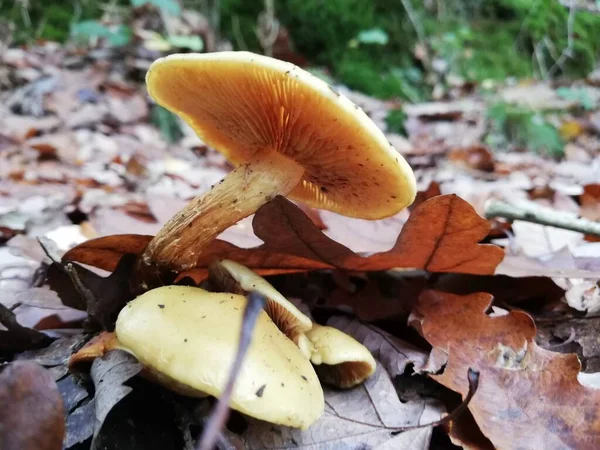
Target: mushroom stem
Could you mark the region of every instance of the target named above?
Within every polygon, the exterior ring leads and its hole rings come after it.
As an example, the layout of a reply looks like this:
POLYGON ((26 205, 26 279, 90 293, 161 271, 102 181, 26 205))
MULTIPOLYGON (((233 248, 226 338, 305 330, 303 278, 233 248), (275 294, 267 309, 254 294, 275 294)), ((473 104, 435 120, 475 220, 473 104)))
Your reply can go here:
POLYGON ((148 264, 168 265, 172 268, 185 269, 194 267, 201 251, 223 231, 240 220, 250 215, 277 195, 286 195, 293 190, 301 180, 305 169, 294 161, 275 151, 270 151, 254 156, 251 162, 237 167, 207 193, 192 200, 187 206, 172 217, 152 240, 143 254, 143 261, 148 264))

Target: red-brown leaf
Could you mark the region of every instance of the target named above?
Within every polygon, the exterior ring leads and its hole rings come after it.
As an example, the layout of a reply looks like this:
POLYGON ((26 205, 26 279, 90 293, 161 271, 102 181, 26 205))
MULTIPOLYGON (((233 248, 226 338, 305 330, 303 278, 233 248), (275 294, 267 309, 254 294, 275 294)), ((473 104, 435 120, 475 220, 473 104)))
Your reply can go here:
MULTIPOLYGON (((503 258, 503 250, 496 246, 477 244, 489 233, 490 226, 486 220, 478 216, 469 204, 455 195, 445 195, 431 198, 417 207, 404 225, 396 243, 391 250, 369 256, 360 256, 341 244, 326 236, 301 209, 282 197, 277 197, 259 209, 254 218, 253 225, 256 235, 265 242, 261 247, 245 249, 220 240, 212 242, 197 259, 195 271, 185 271, 185 275, 198 279, 204 277, 204 270, 209 263, 218 258, 232 259, 253 269, 258 269, 270 274, 336 268, 357 271, 379 271, 398 267, 424 269, 435 272, 454 272, 476 274, 493 274, 495 268, 503 258)), ((151 238, 147 236, 133 235, 118 235, 96 239, 82 244, 67 253, 65 259, 95 266, 108 270, 113 270, 121 256, 126 253, 140 254, 151 238)), ((165 268, 184 275, 178 267, 165 268)))
POLYGON ((470 367, 481 372, 478 391, 468 407, 482 431, 498 449, 562 449, 566 448, 595 449, 600 445, 600 392, 583 386, 576 380, 581 366, 576 355, 554 353, 538 347, 534 341, 536 330, 533 320, 523 312, 515 311, 494 318, 485 314, 493 299, 489 294, 481 293, 461 296, 435 291, 427 291, 422 294, 414 311, 416 326, 436 351, 447 354, 447 363, 442 375, 432 375, 437 381, 463 395, 467 395, 468 387, 464 374, 470 367))
POLYGON ((87 241, 75 247, 67 252, 63 257, 64 260, 79 262, 109 271, 114 271, 123 255, 129 253, 137 255, 142 253, 152 238, 152 236, 131 234, 124 234, 101 237, 87 241))

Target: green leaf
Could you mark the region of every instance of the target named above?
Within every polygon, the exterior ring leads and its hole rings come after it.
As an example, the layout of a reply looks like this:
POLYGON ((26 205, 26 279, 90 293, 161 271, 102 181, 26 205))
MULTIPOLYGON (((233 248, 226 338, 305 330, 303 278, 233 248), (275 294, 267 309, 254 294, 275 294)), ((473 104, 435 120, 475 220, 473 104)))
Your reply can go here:
POLYGON ((128 26, 121 24, 111 31, 110 35, 107 38, 109 43, 113 46, 117 47, 127 45, 130 41, 131 43, 132 35, 131 29, 128 26))
POLYGON ((590 96, 587 90, 582 88, 568 87, 561 87, 556 91, 559 96, 567 100, 574 101, 578 103, 586 110, 592 110, 596 108, 596 105, 594 101, 590 96))
POLYGON ((179 3, 175 0, 130 0, 133 7, 140 7, 146 5, 153 5, 167 13, 174 16, 180 16, 182 11, 179 3))
POLYGON ((527 132, 528 147, 536 152, 545 153, 554 156, 562 156, 564 152, 564 144, 557 129, 546 121, 539 115, 535 115, 531 119, 527 127, 526 134, 527 132))
POLYGON ((91 38, 103 38, 107 40, 110 45, 117 47, 126 45, 131 41, 132 33, 128 26, 122 24, 115 27, 108 27, 97 21, 90 20, 77 23, 72 25, 71 30, 71 35, 76 38, 88 40, 91 38))
POLYGON ((96 37, 106 37, 110 34, 110 30, 99 22, 92 20, 77 23, 72 25, 71 30, 71 34, 74 36, 87 38, 96 37))
POLYGON ((386 45, 389 41, 388 35, 385 31, 380 28, 372 28, 374 29, 364 30, 359 33, 356 38, 357 41, 362 44, 373 45, 386 45))
POLYGON ((197 36, 189 36, 180 35, 176 36, 171 36, 166 39, 173 47, 183 48, 198 52, 202 51, 204 47, 204 43, 201 37, 197 36))

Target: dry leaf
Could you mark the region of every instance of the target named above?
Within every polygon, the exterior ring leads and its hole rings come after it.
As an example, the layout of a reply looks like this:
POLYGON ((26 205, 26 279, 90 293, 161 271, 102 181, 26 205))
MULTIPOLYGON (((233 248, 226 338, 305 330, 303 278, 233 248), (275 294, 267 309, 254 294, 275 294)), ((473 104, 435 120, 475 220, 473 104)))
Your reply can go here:
MULTIPOLYGON (((219 240, 213 241, 198 258, 196 269, 181 273, 177 280, 187 275, 197 281, 206 277, 205 268, 214 260, 220 258, 232 259, 264 274, 270 274, 334 268, 357 271, 379 271, 398 267, 423 269, 434 272, 453 272, 477 274, 492 274, 505 253, 497 246, 477 243, 489 233, 490 225, 486 220, 478 216, 470 205, 453 194, 431 198, 415 209, 403 228, 393 248, 389 251, 363 257, 324 235, 313 222, 302 210, 284 198, 279 196, 259 209, 255 216, 253 224, 256 235, 265 242, 258 248, 243 249, 219 240)), ((123 235, 96 239, 79 245, 65 254, 64 259, 105 268, 114 267, 118 259, 124 252, 141 253, 149 240, 148 236, 123 235)), ((138 275, 140 279, 148 280, 157 276, 154 268, 142 267, 138 275)), ((158 274, 158 278, 164 283, 167 278, 158 274)), ((169 268, 176 272, 178 268, 169 268)))
POLYGON ((65 429, 63 403, 56 384, 50 372, 33 362, 25 361, 18 361, 12 363, 0 373, 0 439, 0 449, 5 450, 58 450, 62 448, 63 437, 65 429))
POLYGON ((464 374, 470 367, 481 372, 479 387, 469 407, 479 427, 497 448, 508 449, 596 449, 600 443, 600 392, 583 386, 576 380, 581 366, 576 355, 554 353, 541 348, 534 343, 536 330, 532 319, 526 313, 515 311, 493 317, 485 314, 493 300, 489 294, 482 293, 460 296, 427 290, 420 298, 414 312, 414 323, 434 349, 447 353, 447 363, 441 375, 431 375, 436 381, 466 396, 468 389, 464 374))
POLYGON ((464 148, 453 148, 448 154, 448 159, 457 164, 471 169, 489 172, 494 171, 494 159, 492 154, 488 148, 481 145, 476 145, 464 148))
MULTIPOLYGON (((98 435, 108 415, 112 408, 132 391, 132 388, 123 384, 141 371, 142 367, 136 359, 132 355, 120 350, 113 350, 102 357, 97 359, 92 363, 91 374, 96 389, 95 396, 95 415, 96 419, 94 429, 94 438, 98 435)), ((96 448, 92 442, 92 449, 96 448)))
POLYGON ((326 406, 324 415, 306 431, 277 426, 264 422, 252 420, 243 436, 248 449, 304 448, 314 450, 323 450, 337 447, 357 450, 367 448, 425 450, 429 448, 432 428, 428 427, 406 431, 396 435, 392 435, 393 427, 401 427, 423 425, 440 419, 443 409, 440 403, 432 402, 426 405, 404 404, 400 402, 389 375, 379 364, 376 373, 363 384, 351 390, 342 391, 324 388, 326 406))
POLYGON ((394 246, 391 250, 366 257, 362 257, 352 252, 347 248, 323 235, 298 208, 283 198, 278 197, 260 209, 255 216, 254 222, 255 234, 265 242, 261 249, 291 254, 311 260, 323 262, 333 267, 349 270, 362 271, 374 271, 385 270, 397 267, 412 268, 420 268, 435 272, 461 272, 477 274, 491 274, 498 263, 502 260, 503 251, 497 246, 477 244, 489 231, 489 223, 477 215, 469 204, 453 194, 430 199, 415 209, 404 226, 394 246))
POLYGON ((581 216, 590 220, 596 221, 600 220, 600 184, 592 184, 584 186, 584 193, 579 196, 581 207, 581 216))

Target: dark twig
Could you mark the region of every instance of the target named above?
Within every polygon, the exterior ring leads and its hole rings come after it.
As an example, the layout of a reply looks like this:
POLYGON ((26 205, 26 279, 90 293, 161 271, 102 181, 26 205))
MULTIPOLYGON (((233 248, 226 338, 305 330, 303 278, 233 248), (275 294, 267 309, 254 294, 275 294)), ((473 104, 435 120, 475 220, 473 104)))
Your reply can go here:
POLYGON ((197 450, 212 450, 220 436, 221 430, 224 426, 229 414, 229 404, 233 389, 246 354, 251 342, 254 328, 260 312, 263 308, 265 303, 265 297, 261 294, 255 291, 251 291, 247 297, 248 301, 244 312, 238 348, 233 364, 230 370, 228 380, 225 388, 208 420, 205 425, 204 430, 197 446, 197 450))
POLYGON ((39 238, 38 241, 44 252, 51 261, 62 271, 68 276, 77 292, 85 302, 88 313, 92 311, 97 302, 97 300, 92 292, 82 281, 73 263, 69 262, 65 263, 62 262, 60 256, 54 252, 50 245, 52 241, 48 242, 48 240, 44 238, 39 238))

